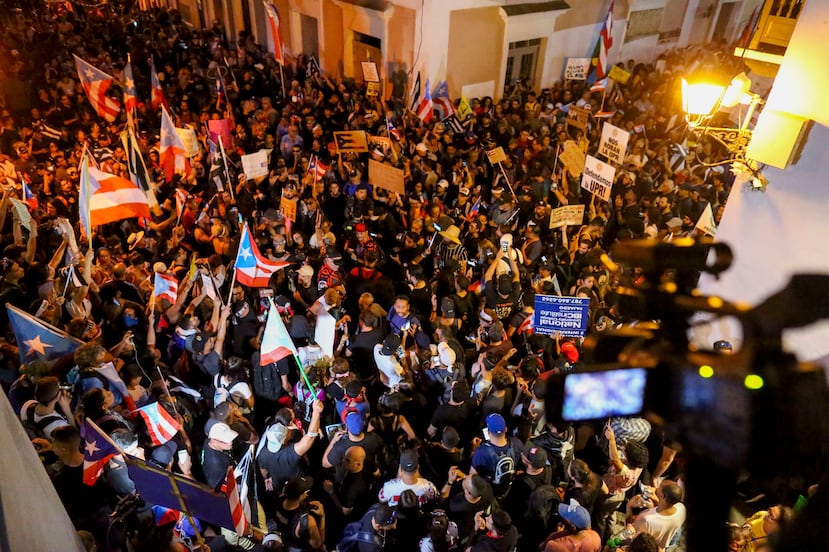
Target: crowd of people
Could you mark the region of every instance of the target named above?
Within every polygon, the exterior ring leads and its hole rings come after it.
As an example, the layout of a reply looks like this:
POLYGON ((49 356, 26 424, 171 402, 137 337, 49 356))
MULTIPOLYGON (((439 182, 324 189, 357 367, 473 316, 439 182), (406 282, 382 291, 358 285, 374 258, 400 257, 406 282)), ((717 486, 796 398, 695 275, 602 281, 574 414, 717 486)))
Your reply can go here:
MULTIPOLYGON (((553 383, 582 364, 581 339, 532 333, 536 294, 589 298, 589 332, 606 332, 632 321, 620 307, 619 285, 635 286, 644 276, 635 266, 611 273, 600 258, 615 242, 640 238, 667 242, 684 235, 703 239, 694 226, 708 204, 719 222, 732 182, 715 142, 687 143, 677 93, 680 70, 710 54, 701 50, 670 52, 655 63, 623 63, 631 79, 594 92, 584 81, 561 81, 540 91, 518 85, 500 98, 456 99, 463 132, 434 116, 424 121, 411 111, 409 99, 368 97, 364 85, 330 72, 311 70, 301 54, 281 67, 245 32, 232 44, 220 22, 197 32, 173 10, 127 13, 67 10, 59 2, 43 12, 24 10, 3 22, 0 53, 5 96, 0 115, 0 166, 5 180, 0 216, 4 247, 0 270, 1 301, 27 311, 83 342, 64 362, 46 363, 34 356, 21 365, 6 309, 0 315, 4 340, 0 376, 71 518, 92 549, 177 550, 192 531, 175 519, 150 531, 113 527, 109 515, 119 500, 136 492, 121 456, 113 458, 94 487, 82 484, 81 420, 91 419, 127 454, 219 489, 230 467, 248 457, 260 516, 258 528, 244 537, 202 522, 210 549, 354 550, 593 551, 624 546, 632 552, 677 549, 685 519, 681 449, 642 417, 573 424, 562 419, 553 383), (124 111, 111 125, 95 114, 77 78, 72 53, 121 80, 128 53, 140 98, 133 120, 159 205, 150 219, 113 222, 81 236, 78 163, 88 149, 105 172, 128 177, 124 111), (595 155, 604 121, 631 132, 628 152, 618 167, 609 202, 580 188, 580 168, 565 167, 559 156, 568 140, 595 155), (193 128, 202 146, 187 174, 166 175, 159 159, 159 112, 149 102, 151 56, 176 126, 193 128), (267 260, 287 262, 263 289, 234 284, 233 267, 243 222, 267 260), (259 350, 269 309, 276 309, 300 354, 262 366, 259 350), (137 408, 155 402, 181 422, 181 432, 156 447, 137 408), (208 156, 206 121, 232 119, 232 139, 217 177, 208 156), (369 158, 403 169, 405 194, 369 184, 369 158), (363 130, 377 139, 368 154, 337 153, 333 131, 363 130), (270 148, 268 176, 245 179, 239 156, 270 148), (582 225, 550 228, 551 210, 578 203, 585 206, 582 225), (9 207, 12 197, 28 198, 34 222, 27 231, 9 207), (155 272, 178 281, 177 298, 153 297, 155 272), (316 320, 334 317, 333 351, 324 351, 316 320), (571 105, 593 111, 584 129, 567 122, 571 105), (129 393, 101 378, 99 367, 114 365, 129 393), (507 155, 500 167, 491 165, 485 152, 500 146, 507 155), (297 199, 296 220, 285 218, 281 198, 297 199)), ((758 550, 792 514, 787 506, 773 506, 734 529, 734 550, 758 550)), ((136 514, 152 527, 149 504, 136 514)))

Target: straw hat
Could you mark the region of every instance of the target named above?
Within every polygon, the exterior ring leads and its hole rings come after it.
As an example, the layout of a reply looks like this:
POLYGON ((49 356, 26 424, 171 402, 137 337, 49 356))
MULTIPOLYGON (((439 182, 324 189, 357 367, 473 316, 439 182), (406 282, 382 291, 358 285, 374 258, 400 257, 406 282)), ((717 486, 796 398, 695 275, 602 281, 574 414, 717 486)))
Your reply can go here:
POLYGON ((439 233, 445 239, 454 243, 459 244, 461 243, 459 237, 460 231, 458 227, 454 225, 450 225, 449 227, 439 233))

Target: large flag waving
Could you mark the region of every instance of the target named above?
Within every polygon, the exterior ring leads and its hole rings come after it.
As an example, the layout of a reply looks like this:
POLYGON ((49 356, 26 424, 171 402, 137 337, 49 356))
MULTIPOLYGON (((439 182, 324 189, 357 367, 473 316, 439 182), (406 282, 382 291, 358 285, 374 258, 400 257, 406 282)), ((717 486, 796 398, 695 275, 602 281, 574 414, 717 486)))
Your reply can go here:
POLYGON ((275 59, 280 65, 284 65, 283 43, 281 34, 280 19, 277 10, 269 0, 263 0, 264 6, 268 20, 273 47, 273 50, 275 59))
POLYGON ((9 321, 17 342, 21 365, 39 358, 47 362, 60 359, 73 353, 83 342, 74 338, 57 328, 8 303, 6 305, 9 321))
POLYGON ((81 170, 79 204, 79 211, 81 222, 87 236, 91 236, 92 227, 134 217, 139 218, 150 218, 150 212, 147 198, 143 191, 129 180, 107 173, 90 165, 89 160, 89 154, 85 153, 81 163, 81 170))
POLYGON ((137 93, 132 71, 131 62, 128 57, 128 61, 124 67, 123 71, 124 81, 124 86, 123 90, 124 96, 124 104, 125 110, 129 113, 133 112, 137 106, 137 93))
POLYGON ((430 90, 429 89, 429 81, 427 78, 424 95, 419 104, 416 112, 418 116, 424 123, 428 123, 433 116, 433 104, 430 90))
POLYGON ((297 350, 282 320, 277 308, 269 297, 270 305, 265 328, 263 334, 260 351, 260 366, 266 366, 289 356, 298 356, 297 350))
POLYGON ((175 277, 170 275, 156 272, 154 275, 154 280, 153 295, 158 299, 166 299, 172 304, 176 303, 178 296, 178 282, 175 277))
POLYGON ((134 184, 144 191, 150 206, 155 212, 159 206, 151 181, 150 177, 136 140, 133 128, 130 125, 121 135, 121 139, 126 153, 127 167, 130 179, 134 184))
POLYGON ((177 132, 173 122, 168 113, 166 108, 162 107, 162 112, 160 138, 160 164, 164 171, 165 175, 165 179, 168 183, 172 181, 174 174, 184 174, 186 171, 186 159, 185 155, 186 151, 184 144, 177 132))
POLYGON ((104 469, 109 460, 120 453, 110 440, 102 433, 100 429, 87 419, 86 419, 81 427, 81 436, 83 440, 84 459, 83 466, 83 481, 86 485, 94 486, 104 469))
POLYGON ((74 55, 77 72, 82 85, 91 104, 100 117, 105 119, 109 122, 114 122, 120 110, 118 102, 105 94, 111 85, 114 79, 109 75, 83 60, 76 55, 74 55))
POLYGON ((291 264, 287 262, 277 262, 271 261, 261 255, 256 244, 253 240, 247 225, 243 229, 235 262, 235 268, 236 280, 241 284, 250 287, 268 287, 270 277, 274 272, 291 264))
POLYGON ((594 51, 594 58, 597 58, 596 78, 600 79, 604 78, 609 72, 608 56, 609 51, 613 44, 613 18, 614 0, 611 0, 609 9, 602 27, 597 45, 594 51))

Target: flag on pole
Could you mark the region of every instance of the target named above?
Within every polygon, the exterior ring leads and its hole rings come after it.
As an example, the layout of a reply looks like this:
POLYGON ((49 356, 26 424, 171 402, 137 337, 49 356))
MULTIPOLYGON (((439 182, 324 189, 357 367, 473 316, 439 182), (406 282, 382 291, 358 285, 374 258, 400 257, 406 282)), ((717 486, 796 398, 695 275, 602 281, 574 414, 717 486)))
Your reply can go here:
POLYGON ((177 420, 162 406, 158 402, 154 402, 137 409, 145 423, 149 435, 154 446, 160 446, 172 439, 180 430, 181 426, 177 420))
POLYGON ((151 105, 153 109, 157 109, 163 106, 166 107, 167 104, 163 89, 162 87, 155 68, 153 59, 151 56, 150 63, 151 89, 151 105))
POLYGON ((89 486, 94 486, 110 459, 121 453, 104 433, 92 422, 88 419, 85 419, 80 431, 83 442, 84 455, 83 470, 83 483, 89 486))
POLYGON ((269 25, 274 57, 277 62, 281 65, 284 65, 284 60, 283 45, 280 26, 280 21, 278 13, 274 5, 268 0, 263 0, 263 2, 269 25))
POLYGON ((260 366, 266 366, 287 357, 298 354, 297 350, 282 320, 277 308, 269 297, 270 306, 261 343, 260 352, 260 366))
POLYGON ((322 162, 317 156, 313 156, 308 166, 308 171, 315 176, 314 177, 315 182, 321 179, 325 176, 328 171, 330 167, 322 162))
POLYGON ((136 140, 133 127, 128 126, 127 130, 121 134, 121 139, 126 153, 127 169, 130 176, 130 180, 144 192, 147 198, 148 203, 152 210, 157 210, 159 206, 151 181, 150 177, 136 140))
POLYGON ((22 187, 22 199, 24 203, 28 206, 30 210, 34 210, 38 208, 39 204, 38 198, 34 195, 25 179, 21 179, 22 187))
POLYGON ((233 466, 231 464, 228 468, 226 479, 227 497, 230 509, 231 516, 236 534, 239 535, 245 535, 249 529, 249 525, 248 520, 250 516, 249 505, 241 502, 233 466))
POLYGON ((713 214, 711 203, 709 201, 706 206, 695 225, 695 229, 712 237, 716 237, 717 231, 717 224, 713 214))
POLYGON ((600 32, 597 48, 598 51, 596 76, 600 79, 604 78, 609 73, 609 68, 608 59, 609 51, 613 44, 613 16, 614 0, 611 0, 609 9, 600 32))
POLYGON ((80 219, 87 236, 91 236, 92 227, 129 218, 150 218, 149 204, 145 193, 129 180, 104 172, 90 165, 88 152, 86 152, 81 162, 81 170, 79 204, 80 219))
POLYGON ((8 303, 6 305, 9 322, 19 350, 20 363, 24 364, 37 359, 43 360, 48 362, 60 359, 72 354, 83 342, 72 337, 63 331, 8 303))
POLYGON ((595 112, 594 117, 602 119, 605 119, 613 117, 616 113, 616 110, 612 111, 600 110, 600 111, 595 112))
POLYGON ((175 192, 176 207, 177 213, 177 218, 181 218, 183 212, 186 205, 188 194, 186 190, 179 188, 177 188, 175 192))
POLYGON ((416 112, 418 116, 424 123, 428 123, 433 116, 433 104, 431 94, 429 88, 429 81, 427 78, 424 96, 421 100, 417 108, 416 112))
POLYGON ((131 64, 129 57, 123 71, 124 75, 124 87, 123 91, 124 95, 124 105, 125 109, 128 113, 132 113, 137 107, 137 94, 131 64))
POLYGON ((175 277, 170 275, 156 272, 154 275, 154 283, 153 294, 158 299, 166 299, 173 305, 177 300, 178 286, 178 282, 175 277))
POLYGON ((418 73, 410 94, 410 100, 409 107, 410 111, 416 111, 419 105, 421 92, 421 78, 420 73, 418 73))
POLYGON ((117 101, 107 96, 106 93, 113 81, 113 77, 96 68, 76 55, 73 54, 79 78, 90 103, 95 110, 97 114, 109 122, 114 122, 120 110, 120 107, 117 101))
POLYGON ((171 182, 173 178, 174 174, 184 174, 186 171, 186 149, 180 137, 176 131, 176 128, 165 107, 162 106, 161 124, 159 152, 160 164, 164 171, 166 182, 171 182))
POLYGON ((590 92, 593 93, 602 92, 606 90, 608 83, 608 77, 605 77, 596 81, 590 88, 590 92))
POLYGON ((235 262, 235 272, 237 282, 248 287, 268 287, 270 276, 276 271, 289 266, 290 262, 274 262, 262 256, 246 224, 243 229, 235 262))

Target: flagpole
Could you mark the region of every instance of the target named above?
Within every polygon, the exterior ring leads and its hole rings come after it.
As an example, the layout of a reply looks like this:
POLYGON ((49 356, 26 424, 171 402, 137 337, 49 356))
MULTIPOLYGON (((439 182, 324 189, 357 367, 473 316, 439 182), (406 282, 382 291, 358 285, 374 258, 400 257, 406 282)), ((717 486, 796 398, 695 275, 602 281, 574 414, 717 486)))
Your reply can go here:
MULTIPOLYGON (((281 85, 283 96, 283 100, 287 101, 287 95, 284 78, 283 71, 283 66, 282 62, 278 62, 279 68, 281 85)), ((283 60, 284 58, 284 52, 283 54, 283 60)))
POLYGON ((234 264, 232 277, 230 287, 228 294, 228 298, 226 303, 227 305, 231 305, 232 296, 236 281, 236 275, 237 271, 235 266, 234 264))
POLYGON ((218 134, 219 145, 222 157, 223 164, 230 194, 232 202, 235 202, 235 198, 233 189, 235 184, 231 181, 227 165, 226 152, 223 143, 221 134, 218 134))
POLYGON ((508 188, 514 200, 517 202, 518 199, 512 187, 509 179, 504 168, 503 167, 502 163, 500 161, 497 163, 506 182, 508 188))

